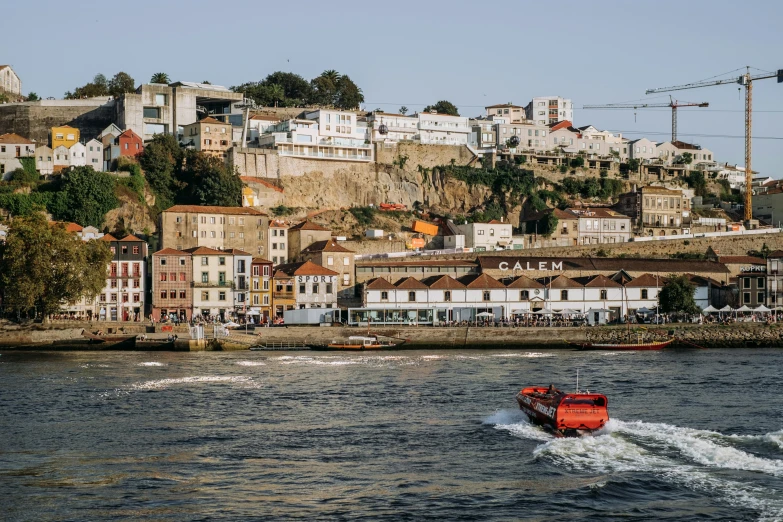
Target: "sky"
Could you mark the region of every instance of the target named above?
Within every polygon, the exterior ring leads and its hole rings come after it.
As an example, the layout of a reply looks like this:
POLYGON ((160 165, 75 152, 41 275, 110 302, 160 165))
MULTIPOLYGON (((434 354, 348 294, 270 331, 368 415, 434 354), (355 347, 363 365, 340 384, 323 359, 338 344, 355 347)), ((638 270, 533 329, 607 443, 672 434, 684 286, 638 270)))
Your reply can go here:
MULTIPOLYGON (((533 2, 524 0, 363 2, 334 0, 330 2, 201 1, 139 0, 131 3, 79 0, 63 10, 61 1, 39 0, 33 5, 14 1, 0 14, 0 64, 10 64, 22 79, 24 91, 58 98, 102 73, 109 78, 119 71, 128 72, 138 83, 148 82, 154 72, 166 72, 173 81, 204 81, 227 86, 258 80, 277 70, 294 72, 310 79, 331 68, 348 75, 364 91, 366 110, 396 111, 403 105, 414 111, 443 99, 453 102, 464 116, 481 116, 486 105, 509 102, 525 106, 534 96, 558 95, 574 100, 576 126, 591 125, 633 138, 645 136, 658 142, 670 139, 671 109, 583 110, 582 105, 632 101, 668 103, 669 95, 645 95, 645 89, 683 84, 715 77, 739 76, 748 65, 754 73, 783 69, 783 42, 780 37, 783 3, 777 0, 632 2, 607 0, 600 2, 533 2), (34 11, 55 16, 32 16, 34 11)), ((710 108, 679 109, 679 139, 711 149, 717 161, 744 165, 744 94, 736 84, 673 92, 675 100, 710 103, 710 108)), ((771 78, 753 83, 753 169, 779 179, 783 174, 783 85, 771 78)))

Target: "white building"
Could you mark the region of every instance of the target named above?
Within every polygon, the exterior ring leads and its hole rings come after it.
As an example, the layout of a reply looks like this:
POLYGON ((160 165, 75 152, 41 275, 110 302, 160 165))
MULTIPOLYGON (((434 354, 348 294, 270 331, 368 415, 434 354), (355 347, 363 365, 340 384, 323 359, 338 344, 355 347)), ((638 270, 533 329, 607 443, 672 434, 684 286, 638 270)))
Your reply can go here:
POLYGON ((656 149, 658 158, 667 164, 682 163, 685 153, 690 154, 691 158, 691 163, 684 165, 689 169, 696 167, 703 168, 714 166, 716 163, 713 156, 713 152, 700 146, 680 141, 669 142, 658 143, 656 149))
POLYGON ((513 248, 513 240, 512 236, 513 226, 509 223, 497 220, 493 220, 487 223, 476 223, 456 224, 450 223, 450 229, 455 229, 456 234, 444 236, 444 248, 471 248, 477 252, 503 250, 513 248))
POLYGON ((69 148, 70 160, 70 165, 75 167, 80 166, 84 166, 87 164, 86 151, 86 146, 79 142, 77 142, 69 148))
POLYGON ((567 99, 557 96, 548 96, 544 97, 536 97, 525 107, 526 119, 540 125, 548 125, 563 120, 574 121, 573 103, 571 99, 567 99))
POLYGON ((96 139, 92 139, 86 143, 86 164, 92 167, 96 171, 103 171, 103 147, 101 142, 96 139))
POLYGON ((419 141, 423 144, 452 145, 467 145, 469 141, 469 137, 471 133, 471 127, 469 123, 469 118, 465 117, 447 115, 431 111, 417 114, 418 119, 419 141))
POLYGON ((238 249, 229 249, 224 252, 231 256, 233 264, 233 279, 232 296, 234 311, 237 315, 246 315, 250 306, 250 287, 252 258, 251 254, 238 249))
POLYGON ((501 118, 505 119, 504 123, 511 123, 513 124, 526 123, 526 113, 524 107, 510 103, 498 104, 485 107, 486 117, 501 118))
MULTIPOLYGON (((234 257, 231 253, 204 247, 198 247, 184 250, 192 255, 193 306, 193 316, 220 318, 221 321, 226 321, 234 312, 234 257)), ((249 269, 249 262, 246 267, 249 269)))
POLYGON ((53 152, 54 158, 54 171, 55 173, 61 170, 70 166, 70 153, 68 149, 63 145, 55 147, 53 152))
POLYGON ((22 84, 20 79, 16 73, 13 70, 10 65, 0 65, 0 90, 19 96, 22 96, 22 84))
POLYGON ((583 209, 569 208, 570 212, 578 216, 578 225, 579 243, 584 245, 595 244, 608 244, 629 242, 632 234, 631 218, 613 210, 604 208, 587 208, 583 209))
POLYGON ((22 167, 21 158, 34 157, 35 151, 35 143, 16 134, 10 133, 0 135, 0 179, 7 179, 14 170, 22 167))
POLYGON ((51 175, 54 171, 54 167, 53 152, 51 148, 45 145, 36 147, 35 151, 36 163, 36 168, 41 175, 51 175))
POLYGON ((641 161, 650 161, 658 158, 657 148, 656 143, 646 138, 641 138, 639 139, 628 141, 628 159, 637 159, 641 161))
POLYGON ((413 140, 418 136, 419 132, 418 127, 419 119, 415 116, 408 116, 400 114, 392 114, 380 112, 373 112, 367 118, 367 122, 370 126, 372 130, 372 142, 395 142, 413 140))

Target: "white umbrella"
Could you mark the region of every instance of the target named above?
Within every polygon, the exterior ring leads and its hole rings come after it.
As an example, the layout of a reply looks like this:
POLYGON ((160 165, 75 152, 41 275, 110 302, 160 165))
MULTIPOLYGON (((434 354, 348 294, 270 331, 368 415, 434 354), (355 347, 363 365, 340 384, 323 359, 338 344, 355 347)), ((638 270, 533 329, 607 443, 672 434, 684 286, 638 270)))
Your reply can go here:
POLYGON ((723 308, 719 309, 719 312, 733 312, 734 310, 731 306, 727 305, 726 304, 723 308))
POLYGON ((494 317, 494 314, 490 312, 483 312, 477 314, 476 317, 494 317))
POLYGON ((541 315, 550 315, 553 313, 552 310, 546 308, 542 308, 533 312, 533 313, 541 315))
POLYGON ((573 309, 565 309, 559 312, 559 313, 563 315, 579 315, 583 313, 579 310, 573 309))
POLYGON ((711 305, 708 306, 702 310, 702 313, 706 314, 711 313, 718 312, 720 311, 711 305))
POLYGON ((643 307, 636 310, 636 313, 640 313, 644 314, 652 312, 653 311, 645 307, 643 307))
POLYGON ((227 322, 222 325, 226 328, 236 327, 240 326, 239 324, 232 321, 227 322))
POLYGON ((512 311, 512 314, 524 314, 531 313, 531 311, 529 310, 518 309, 512 311))
POLYGON ((754 312, 765 313, 771 312, 771 309, 762 304, 753 310, 754 312))
POLYGON ((737 312, 749 312, 754 311, 746 305, 743 305, 743 306, 735 310, 737 312))

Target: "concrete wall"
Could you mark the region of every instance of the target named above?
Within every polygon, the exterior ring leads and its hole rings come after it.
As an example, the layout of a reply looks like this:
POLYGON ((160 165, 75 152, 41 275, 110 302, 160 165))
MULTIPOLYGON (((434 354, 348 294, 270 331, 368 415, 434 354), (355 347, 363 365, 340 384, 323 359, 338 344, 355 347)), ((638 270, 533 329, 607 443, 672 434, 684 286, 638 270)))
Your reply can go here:
POLYGON ((433 145, 426 145, 405 142, 396 144, 376 144, 375 157, 377 163, 391 165, 401 157, 408 156, 405 168, 414 171, 419 165, 428 169, 437 166, 449 165, 453 158, 457 165, 466 165, 475 155, 465 146, 433 145))
POLYGON ((7 133, 15 133, 35 141, 40 145, 47 144, 51 127, 67 124, 80 130, 81 136, 88 140, 96 136, 107 126, 114 121, 114 101, 107 98, 94 98, 81 100, 48 100, 0 105, 0 134, 7 133))

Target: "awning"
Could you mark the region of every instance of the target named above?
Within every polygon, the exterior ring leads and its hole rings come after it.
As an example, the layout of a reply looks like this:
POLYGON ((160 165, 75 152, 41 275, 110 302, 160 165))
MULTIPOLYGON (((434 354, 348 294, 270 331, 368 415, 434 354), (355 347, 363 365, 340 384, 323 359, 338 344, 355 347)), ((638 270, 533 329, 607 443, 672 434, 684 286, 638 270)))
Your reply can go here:
POLYGON ((762 304, 763 305, 760 305, 753 310, 755 312, 766 313, 771 312, 771 309, 762 304))
POLYGON ((550 315, 554 312, 551 310, 546 308, 542 308, 533 312, 533 313, 541 315, 550 315))
POLYGON ((249 310, 248 312, 247 310, 247 315, 258 316, 262 315, 260 313, 260 312, 253 310, 249 310))
POLYGON ((754 311, 746 305, 743 305, 743 306, 735 310, 738 312, 749 312, 754 311))
POLYGON ((719 310, 711 305, 708 306, 702 310, 702 313, 708 314, 706 313, 712 313, 719 312, 719 310))
POLYGON ((726 304, 723 308, 719 309, 719 312, 733 312, 734 310, 731 306, 727 305, 726 304))

